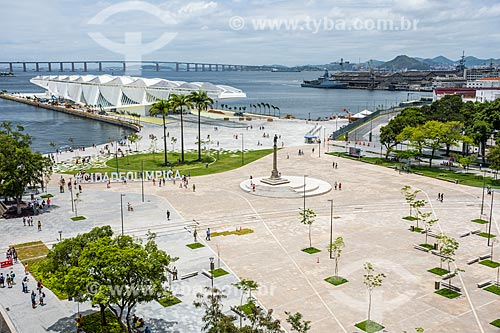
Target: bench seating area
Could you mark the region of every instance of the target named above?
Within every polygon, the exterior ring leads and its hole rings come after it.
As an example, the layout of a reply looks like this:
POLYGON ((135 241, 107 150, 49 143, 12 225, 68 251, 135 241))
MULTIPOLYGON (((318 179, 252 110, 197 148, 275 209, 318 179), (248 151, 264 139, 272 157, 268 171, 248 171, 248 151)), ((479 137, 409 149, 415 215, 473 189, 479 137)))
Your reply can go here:
POLYGON ((198 271, 192 271, 194 272, 187 273, 180 276, 180 279, 183 280, 193 277, 198 275, 198 271))
POLYGON ((470 265, 475 263, 479 261, 481 259, 478 257, 476 258, 474 258, 467 261, 467 264, 470 265))
POLYGON ((202 270, 202 274, 208 277, 208 278, 212 278, 212 274, 208 271, 206 270, 202 270))
POLYGON ((429 249, 421 246, 419 245, 414 245, 414 248, 421 251, 428 252, 429 252, 429 249))
POLYGON ((447 284, 441 284, 441 287, 444 288, 451 289, 449 290, 455 291, 461 293, 461 288, 453 285, 447 284))
POLYGON ((479 288, 483 288, 488 286, 492 284, 492 281, 490 280, 487 280, 477 283, 477 287, 479 288))

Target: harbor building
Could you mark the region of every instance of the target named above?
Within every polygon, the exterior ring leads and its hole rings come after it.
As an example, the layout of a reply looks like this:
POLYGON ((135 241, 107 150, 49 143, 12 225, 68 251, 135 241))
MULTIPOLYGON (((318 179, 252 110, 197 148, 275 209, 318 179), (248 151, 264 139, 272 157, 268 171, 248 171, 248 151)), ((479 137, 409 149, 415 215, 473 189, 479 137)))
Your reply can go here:
POLYGON ((245 98, 246 94, 242 90, 226 85, 218 85, 206 82, 194 82, 174 81, 157 78, 150 79, 138 77, 103 75, 60 75, 56 76, 38 76, 29 80, 34 84, 46 89, 46 98, 60 98, 82 105, 109 111, 124 111, 133 112, 143 115, 147 114, 151 105, 159 99, 167 99, 172 94, 188 94, 194 91, 204 90, 214 101, 238 98, 245 98))

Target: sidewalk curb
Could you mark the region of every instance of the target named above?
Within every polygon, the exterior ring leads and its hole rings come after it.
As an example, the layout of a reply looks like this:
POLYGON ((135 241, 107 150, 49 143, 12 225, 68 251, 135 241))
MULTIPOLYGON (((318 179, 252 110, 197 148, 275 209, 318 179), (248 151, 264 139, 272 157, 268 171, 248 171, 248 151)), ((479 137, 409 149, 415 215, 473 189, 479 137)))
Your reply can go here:
POLYGON ((0 315, 3 317, 5 322, 11 333, 16 333, 18 332, 10 318, 7 313, 7 312, 1 304, 0 307, 0 315))

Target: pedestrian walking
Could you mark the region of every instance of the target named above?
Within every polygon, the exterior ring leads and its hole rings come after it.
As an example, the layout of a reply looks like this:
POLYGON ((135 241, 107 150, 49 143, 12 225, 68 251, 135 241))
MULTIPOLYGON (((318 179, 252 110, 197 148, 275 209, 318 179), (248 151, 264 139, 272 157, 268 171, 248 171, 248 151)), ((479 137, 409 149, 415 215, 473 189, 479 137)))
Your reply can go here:
POLYGON ((440 201, 441 197, 441 193, 438 193, 437 198, 438 201, 440 201))
POLYGON ((335 164, 335 169, 337 169, 338 165, 337 161, 335 164))
POLYGON ((444 198, 444 193, 441 193, 441 196, 440 201, 443 202, 444 198))
POLYGON ((332 162, 332 168, 335 168, 335 162, 332 162))
POLYGON ((207 228, 206 235, 206 240, 209 241, 211 240, 211 233, 210 228, 207 228))
POLYGON ((36 295, 34 291, 32 291, 31 296, 31 300, 32 308, 35 309, 36 307, 36 295))
POLYGON ((197 234, 197 228, 195 227, 193 234, 195 244, 197 241, 197 236, 198 232, 197 234))
POLYGON ((0 288, 4 288, 5 286, 5 278, 3 274, 4 273, 0 273, 0 288))
POLYGON ((44 300, 45 296, 44 292, 40 291, 39 296, 39 303, 42 307, 43 306, 45 305, 44 300))
POLYGON ((337 190, 338 184, 336 180, 334 184, 334 189, 337 190))
POLYGON ((26 226, 26 217, 23 217, 23 226, 26 226))
POLYGON ((339 191, 340 190, 342 189, 342 185, 341 182, 339 182, 338 187, 339 191))
POLYGON ((42 224, 40 220, 39 219, 37 224, 38 228, 38 231, 42 231, 42 224))
POLYGON ((171 220, 170 219, 170 211, 168 210, 166 211, 167 221, 171 220))
POLYGON ((192 185, 193 192, 195 192, 195 184, 192 185))

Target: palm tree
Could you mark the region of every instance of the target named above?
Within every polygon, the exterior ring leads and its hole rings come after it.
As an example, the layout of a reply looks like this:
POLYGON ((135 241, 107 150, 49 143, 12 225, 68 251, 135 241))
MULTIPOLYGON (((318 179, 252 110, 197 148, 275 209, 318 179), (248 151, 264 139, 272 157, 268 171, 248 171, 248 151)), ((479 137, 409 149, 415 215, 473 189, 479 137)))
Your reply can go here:
POLYGON ((206 110, 213 105, 213 100, 209 97, 205 91, 200 90, 196 92, 195 91, 191 92, 189 96, 189 100, 195 105, 198 112, 198 160, 201 161, 201 110, 207 111, 206 110))
POLYGON ((152 116, 160 115, 162 116, 163 124, 163 131, 164 153, 164 163, 166 167, 168 164, 167 143, 166 138, 166 118, 168 115, 169 110, 172 110, 172 105, 171 101, 167 100, 159 99, 150 107, 149 114, 152 116))
POLYGON ((172 104, 172 108, 173 112, 179 111, 181 116, 181 123, 180 121, 181 129, 181 160, 183 164, 184 162, 184 140, 183 117, 183 107, 187 107, 188 109, 192 108, 193 104, 190 100, 189 97, 183 94, 178 95, 176 94, 172 94, 168 97, 172 104))

